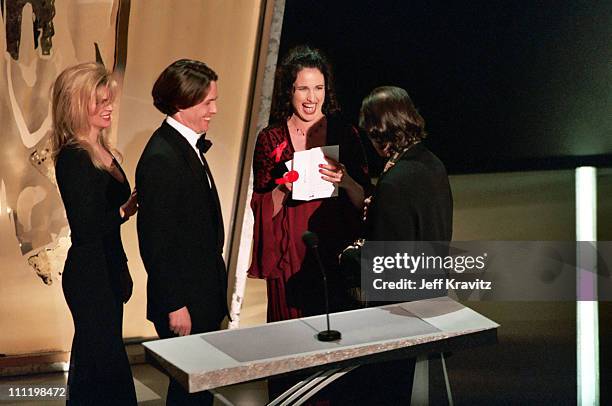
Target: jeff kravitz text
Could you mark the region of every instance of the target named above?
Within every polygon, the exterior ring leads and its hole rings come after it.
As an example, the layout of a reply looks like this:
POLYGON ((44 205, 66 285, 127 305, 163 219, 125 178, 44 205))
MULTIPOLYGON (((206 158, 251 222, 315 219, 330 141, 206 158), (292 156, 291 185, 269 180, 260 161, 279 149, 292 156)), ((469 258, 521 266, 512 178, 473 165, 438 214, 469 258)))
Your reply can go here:
POLYGON ((373 286, 375 290, 439 290, 444 289, 451 290, 491 290, 491 282, 482 280, 477 278, 473 281, 458 281, 454 279, 438 278, 431 280, 421 279, 419 284, 418 280, 406 279, 404 278, 397 281, 385 281, 382 279, 378 278, 373 280, 373 286))

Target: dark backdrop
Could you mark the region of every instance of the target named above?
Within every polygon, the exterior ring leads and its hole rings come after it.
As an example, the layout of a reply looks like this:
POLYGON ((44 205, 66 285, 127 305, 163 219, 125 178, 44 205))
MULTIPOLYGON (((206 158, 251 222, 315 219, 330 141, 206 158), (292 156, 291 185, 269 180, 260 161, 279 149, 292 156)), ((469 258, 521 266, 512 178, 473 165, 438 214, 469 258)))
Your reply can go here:
POLYGON ((333 1, 311 0, 287 0, 280 49, 281 58, 291 46, 305 43, 319 48, 327 54, 335 67, 337 88, 345 117, 356 124, 361 100, 373 87, 391 84, 405 87, 426 120, 429 133, 428 145, 445 163, 451 173, 564 168, 587 164, 608 166, 612 160, 612 2, 568 0, 541 1, 527 0, 413 1, 369 0, 333 1))

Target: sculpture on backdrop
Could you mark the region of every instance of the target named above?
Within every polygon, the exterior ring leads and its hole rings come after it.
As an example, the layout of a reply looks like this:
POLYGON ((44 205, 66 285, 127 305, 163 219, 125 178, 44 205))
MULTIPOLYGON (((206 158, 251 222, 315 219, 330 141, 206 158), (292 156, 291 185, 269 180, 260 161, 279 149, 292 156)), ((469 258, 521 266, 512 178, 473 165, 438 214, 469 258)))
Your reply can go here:
POLYGON ((0 120, 3 124, 3 133, 0 137, 0 182, 5 186, 0 197, 0 214, 8 232, 3 235, 0 243, 13 247, 10 251, 13 256, 20 252, 23 261, 32 268, 43 283, 50 285, 61 276, 61 268, 69 243, 69 229, 57 188, 53 163, 51 159, 49 137, 51 122, 49 103, 49 89, 54 79, 67 64, 74 63, 85 54, 91 54, 90 58, 102 63, 106 60, 109 69, 115 66, 118 73, 116 78, 120 86, 125 64, 125 50, 118 48, 126 46, 128 3, 112 0, 103 12, 117 13, 117 18, 112 18, 98 27, 83 27, 94 42, 80 46, 74 41, 57 41, 56 28, 60 38, 72 37, 71 33, 78 28, 76 16, 83 13, 105 15, 92 9, 92 4, 70 1, 55 5, 55 0, 0 0, 0 7, 6 35, 6 52, 4 60, 0 64, 0 92, 3 96, 0 111, 0 120), (67 16, 69 27, 54 20, 56 13, 67 16), (108 30, 114 33, 114 42, 104 43, 108 30), (31 18, 33 31, 22 29, 24 19, 28 27, 31 18), (66 10, 74 10, 76 14, 67 14, 66 10))
MULTIPOLYGON (((55 15, 55 0, 6 0, 5 28, 7 47, 7 51, 15 61, 19 59, 19 48, 21 40, 22 12, 25 5, 29 3, 32 7, 35 18, 33 22, 34 47, 37 49, 40 44, 43 55, 49 55, 52 47, 52 38, 55 34, 53 22, 55 15)), ((2 10, 4 15, 5 0, 2 0, 2 10)))

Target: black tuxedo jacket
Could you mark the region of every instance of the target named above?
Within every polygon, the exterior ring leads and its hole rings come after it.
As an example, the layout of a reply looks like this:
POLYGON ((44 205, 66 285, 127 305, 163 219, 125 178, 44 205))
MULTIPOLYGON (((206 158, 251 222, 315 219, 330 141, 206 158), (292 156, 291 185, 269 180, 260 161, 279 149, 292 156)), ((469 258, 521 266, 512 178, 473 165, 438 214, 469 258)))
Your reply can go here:
POLYGON ((193 333, 216 330, 227 312, 226 292, 227 288, 227 272, 222 256, 224 237, 219 201, 216 191, 209 188, 205 170, 196 153, 184 137, 164 121, 151 137, 142 154, 136 169, 136 189, 138 193, 139 207, 137 225, 140 252, 148 275, 147 288, 147 318, 155 323, 165 323, 169 313, 187 305, 191 316, 193 333))

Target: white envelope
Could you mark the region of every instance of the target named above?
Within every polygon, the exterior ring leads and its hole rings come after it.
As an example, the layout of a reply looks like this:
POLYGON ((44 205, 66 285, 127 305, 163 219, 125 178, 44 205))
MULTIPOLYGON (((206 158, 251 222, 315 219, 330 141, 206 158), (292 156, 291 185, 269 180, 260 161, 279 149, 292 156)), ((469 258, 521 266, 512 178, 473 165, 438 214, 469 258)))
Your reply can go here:
POLYGON ((326 156, 337 161, 339 160, 339 145, 327 146, 314 148, 304 151, 295 152, 293 161, 287 162, 288 169, 297 171, 299 175, 298 181, 293 182, 292 193, 292 199, 297 200, 308 201, 316 199, 334 197, 338 195, 337 186, 332 183, 322 179, 322 175, 319 171, 319 164, 328 164, 324 157, 326 156))

